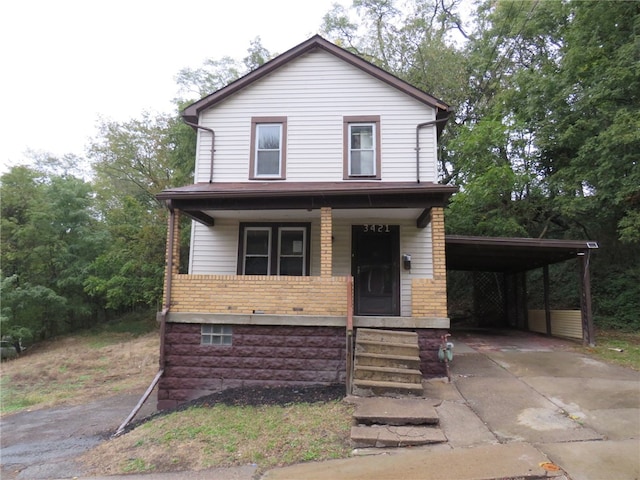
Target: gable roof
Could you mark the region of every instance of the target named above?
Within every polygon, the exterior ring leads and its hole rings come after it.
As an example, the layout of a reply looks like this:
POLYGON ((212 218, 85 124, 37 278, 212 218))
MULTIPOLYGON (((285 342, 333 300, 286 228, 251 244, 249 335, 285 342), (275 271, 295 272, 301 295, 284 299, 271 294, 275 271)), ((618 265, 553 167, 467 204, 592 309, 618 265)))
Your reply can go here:
POLYGON ((319 35, 316 35, 271 60, 244 76, 211 94, 193 103, 185 108, 182 113, 182 117, 187 122, 197 124, 201 112, 215 105, 249 85, 285 65, 300 56, 315 50, 322 50, 329 53, 423 103, 432 107, 436 110, 436 120, 444 120, 438 127, 438 131, 442 130, 444 121, 448 116, 451 109, 447 104, 433 96, 428 94, 384 70, 348 51, 330 42, 319 35))

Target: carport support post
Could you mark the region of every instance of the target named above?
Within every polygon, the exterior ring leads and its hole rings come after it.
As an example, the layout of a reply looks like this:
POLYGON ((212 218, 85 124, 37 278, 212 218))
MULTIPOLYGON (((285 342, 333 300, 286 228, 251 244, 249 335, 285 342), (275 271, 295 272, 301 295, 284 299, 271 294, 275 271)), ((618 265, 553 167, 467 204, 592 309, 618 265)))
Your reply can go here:
POLYGON ((582 322, 583 344, 590 346, 595 346, 595 339, 592 312, 591 300, 590 277, 589 269, 590 257, 590 251, 586 249, 586 251, 579 253, 580 260, 581 292, 581 306, 582 322))
POLYGON ((551 314, 549 294, 549 269, 548 265, 544 265, 543 270, 543 286, 544 304, 545 310, 546 332, 547 336, 552 336, 551 323, 551 314))

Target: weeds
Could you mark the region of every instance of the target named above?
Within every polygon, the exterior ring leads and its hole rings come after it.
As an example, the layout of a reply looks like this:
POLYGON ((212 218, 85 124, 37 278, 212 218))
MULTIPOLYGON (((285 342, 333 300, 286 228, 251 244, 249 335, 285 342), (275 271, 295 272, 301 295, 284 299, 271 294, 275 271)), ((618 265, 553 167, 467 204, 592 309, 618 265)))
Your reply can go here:
POLYGON ((158 344, 160 340, 154 332, 140 337, 127 333, 102 332, 94 335, 84 334, 53 339, 34 346, 18 358, 1 364, 0 414, 17 412, 29 408, 40 408, 63 404, 79 404, 119 392, 144 389, 157 370, 158 344))

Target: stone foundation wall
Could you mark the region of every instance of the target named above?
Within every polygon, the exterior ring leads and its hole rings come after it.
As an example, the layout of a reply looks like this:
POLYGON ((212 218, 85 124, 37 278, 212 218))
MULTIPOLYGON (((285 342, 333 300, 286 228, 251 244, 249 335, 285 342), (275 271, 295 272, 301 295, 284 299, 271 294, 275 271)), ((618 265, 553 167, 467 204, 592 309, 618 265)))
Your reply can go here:
POLYGON ((167 409, 222 389, 250 385, 323 384, 344 383, 346 368, 345 329, 340 327, 266 326, 253 326, 233 325, 232 346, 201 345, 201 328, 199 324, 167 323, 165 339, 165 372, 159 383, 158 400, 158 410, 167 409))
POLYGON ((439 329, 422 329, 417 331, 421 362, 420 365, 423 378, 437 378, 446 376, 446 368, 445 363, 438 360, 438 352, 441 342, 441 336, 446 334, 449 330, 439 329))

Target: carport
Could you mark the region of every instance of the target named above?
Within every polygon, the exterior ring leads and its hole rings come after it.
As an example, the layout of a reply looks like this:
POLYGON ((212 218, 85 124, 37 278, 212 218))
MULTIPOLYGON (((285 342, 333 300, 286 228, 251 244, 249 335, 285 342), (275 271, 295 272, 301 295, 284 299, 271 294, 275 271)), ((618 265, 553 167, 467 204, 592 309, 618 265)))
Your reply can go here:
POLYGON ((579 262, 580 310, 580 321, 582 341, 586 345, 595 345, 595 340, 592 315, 589 266, 592 252, 599 247, 597 242, 589 241, 519 238, 485 237, 446 235, 446 259, 448 271, 492 272, 502 275, 501 293, 504 300, 504 314, 510 325, 526 330, 539 331, 550 336, 556 334, 552 327, 554 323, 564 322, 562 318, 551 318, 554 314, 551 309, 549 299, 550 284, 549 277, 549 265, 572 260, 579 262), (538 320, 529 318, 527 307, 526 288, 526 272, 541 268, 543 273, 543 285, 544 311, 538 320))

